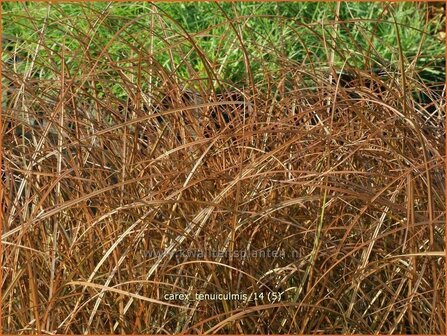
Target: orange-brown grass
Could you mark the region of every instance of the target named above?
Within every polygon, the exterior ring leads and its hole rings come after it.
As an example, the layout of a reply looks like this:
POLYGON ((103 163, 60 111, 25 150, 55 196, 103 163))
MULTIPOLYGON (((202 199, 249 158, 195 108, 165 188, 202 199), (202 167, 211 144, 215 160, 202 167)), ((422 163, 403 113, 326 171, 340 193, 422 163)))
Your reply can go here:
MULTIPOLYGON (((248 71, 246 83, 239 86, 218 78, 219 65, 202 56, 211 80, 184 79, 137 54, 122 64, 108 60, 106 47, 99 54, 89 54, 88 42, 84 42, 80 75, 72 72, 69 64, 60 67, 52 80, 18 74, 13 62, 5 64, 3 76, 8 81, 8 99, 3 109, 3 195, 2 316, 3 332, 10 333, 184 333, 354 333, 445 334, 445 157, 444 100, 420 79, 416 72, 403 71, 399 64, 380 75, 368 70, 335 66, 334 53, 344 51, 332 41, 323 41, 328 49, 328 61, 320 65, 316 60, 300 63, 279 56, 277 71, 269 69, 265 62, 261 80, 248 71), (164 294, 229 293, 266 294, 257 301, 231 300, 167 301, 164 294), (433 99, 424 106, 413 93, 420 90, 433 99), (187 256, 191 253, 221 251, 229 254, 221 256, 187 256), (259 254, 248 259, 230 254, 234 251, 259 254), (119 85, 127 98, 117 96, 110 85, 119 85), (278 251, 280 257, 260 256, 262 251, 278 251), (430 119, 424 109, 429 103, 436 113, 430 119), (275 303, 270 293, 282 294, 281 300, 275 303), (184 91, 191 90, 197 99, 186 98, 184 91)), ((80 55, 60 50, 62 60, 80 55)), ((35 67, 52 68, 36 56, 35 67)), ((169 51, 184 56, 172 43, 169 51)), ((185 41, 193 43, 194 37, 186 34, 185 41)))

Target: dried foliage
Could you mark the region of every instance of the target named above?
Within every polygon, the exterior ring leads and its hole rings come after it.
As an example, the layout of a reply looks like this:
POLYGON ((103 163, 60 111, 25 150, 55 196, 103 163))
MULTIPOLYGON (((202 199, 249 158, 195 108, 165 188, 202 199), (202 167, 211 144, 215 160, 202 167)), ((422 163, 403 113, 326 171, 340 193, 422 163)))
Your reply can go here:
MULTIPOLYGON (((113 17, 105 6, 76 5, 91 21, 86 27, 75 17, 65 18, 71 24, 54 27, 57 21, 36 19, 36 33, 25 41, 6 38, 3 42, 3 143, 2 322, 5 333, 138 333, 312 333, 323 334, 352 333, 445 334, 445 112, 443 55, 426 55, 423 38, 414 54, 408 53, 404 44, 389 46, 386 54, 374 49, 375 34, 385 26, 395 30, 398 42, 413 29, 392 19, 397 5, 384 5, 378 18, 335 20, 334 12, 324 22, 304 23, 285 17, 262 15, 242 15, 213 6, 224 19, 218 26, 223 35, 213 35, 213 27, 190 33, 157 6, 149 5, 151 26, 141 25, 144 16, 113 17), (266 294, 257 301, 231 300, 166 300, 165 295, 174 293, 194 295, 202 293, 266 294), (283 35, 284 45, 259 44, 257 24, 273 21, 283 35), (293 40, 301 47, 298 59, 287 53, 293 40), (116 32, 110 40, 101 40, 100 28, 116 32), (369 49, 357 44, 357 40, 370 41, 369 49), (262 255, 262 251, 276 251, 280 256, 262 255), (235 61, 243 76, 230 69, 235 61), (202 47, 214 40, 215 50, 202 47), (254 256, 242 259, 241 250, 254 256), (210 255, 209 251, 222 251, 220 256, 210 255), (282 294, 278 303, 272 293, 282 294)), ((63 13, 64 5, 53 5, 50 10, 63 13)))

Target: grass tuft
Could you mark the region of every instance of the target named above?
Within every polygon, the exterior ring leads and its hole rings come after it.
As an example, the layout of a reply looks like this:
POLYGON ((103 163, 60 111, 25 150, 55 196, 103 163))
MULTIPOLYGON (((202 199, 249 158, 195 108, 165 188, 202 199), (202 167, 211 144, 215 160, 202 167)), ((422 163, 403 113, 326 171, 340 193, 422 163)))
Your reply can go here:
POLYGON ((225 333, 230 334, 343 334, 445 334, 445 59, 444 10, 436 3, 262 3, 81 3, 77 4, 3 3, 2 74, 2 196, 3 218, 2 245, 2 324, 4 333, 113 334, 225 333), (169 294, 190 295, 190 301, 177 296, 170 299, 169 294))

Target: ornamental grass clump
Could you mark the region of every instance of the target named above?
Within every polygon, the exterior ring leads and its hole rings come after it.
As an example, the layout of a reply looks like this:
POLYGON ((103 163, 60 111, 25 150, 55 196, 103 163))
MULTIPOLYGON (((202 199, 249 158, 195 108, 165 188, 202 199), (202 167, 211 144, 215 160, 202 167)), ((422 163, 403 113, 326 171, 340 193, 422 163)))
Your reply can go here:
POLYGON ((2 324, 4 333, 113 334, 227 333, 364 334, 445 334, 445 75, 444 16, 436 4, 290 3, 266 4, 244 3, 151 4, 133 3, 26 4, 4 3, 2 54, 2 324))

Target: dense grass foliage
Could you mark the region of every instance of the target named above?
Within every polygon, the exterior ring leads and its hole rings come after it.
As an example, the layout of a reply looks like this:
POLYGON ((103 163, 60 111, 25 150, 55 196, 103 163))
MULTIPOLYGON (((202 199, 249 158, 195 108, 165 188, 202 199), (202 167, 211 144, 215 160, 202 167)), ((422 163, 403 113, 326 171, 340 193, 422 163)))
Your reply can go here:
POLYGON ((2 90, 2 324, 4 333, 122 334, 195 333, 436 334, 445 334, 445 59, 444 8, 436 4, 408 3, 139 3, 97 3, 80 4, 3 3, 2 90), (200 299, 205 294, 228 297, 200 299))

